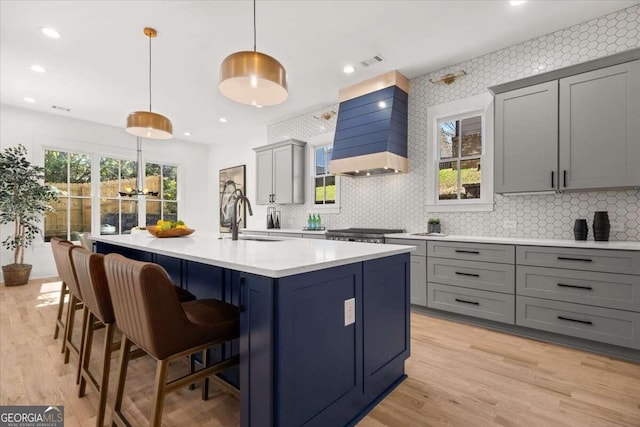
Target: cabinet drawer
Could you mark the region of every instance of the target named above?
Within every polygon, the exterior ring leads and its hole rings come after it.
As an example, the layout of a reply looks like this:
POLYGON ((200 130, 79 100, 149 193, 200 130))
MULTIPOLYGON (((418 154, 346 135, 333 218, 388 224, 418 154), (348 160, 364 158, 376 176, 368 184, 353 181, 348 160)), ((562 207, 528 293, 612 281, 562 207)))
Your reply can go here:
POLYGON ((592 249, 525 246, 517 246, 516 264, 548 267, 565 268, 569 269, 640 275, 640 251, 625 251, 592 249))
POLYGON ((435 284, 429 282, 427 286, 428 292, 428 307, 505 323, 514 324, 515 297, 511 295, 465 288, 454 286, 435 284))
POLYGON ((516 276, 517 295, 536 297, 596 306, 640 312, 640 276, 635 276, 618 274, 580 271, 528 266, 518 266, 516 276))
POLYGON ((410 254, 413 256, 418 256, 427 257, 427 243, 425 240, 409 239, 385 238, 385 244, 396 244, 401 245, 416 246, 416 250, 410 254))
POLYGON ((427 304, 427 258, 422 256, 417 256, 411 255, 411 265, 410 303, 415 305, 426 306, 427 304))
POLYGON ((640 349, 640 313, 617 310, 535 298, 518 296, 516 304, 516 325, 524 326, 577 337, 631 348, 640 349))
POLYGON ((511 264, 505 264, 470 261, 463 261, 451 259, 428 257, 428 281, 431 282, 458 286, 483 290, 513 294, 515 289, 515 267, 511 264))
POLYGON ((511 245, 488 244, 467 242, 450 242, 428 241, 428 257, 449 258, 460 260, 483 261, 502 263, 513 263, 515 258, 515 247, 511 245))

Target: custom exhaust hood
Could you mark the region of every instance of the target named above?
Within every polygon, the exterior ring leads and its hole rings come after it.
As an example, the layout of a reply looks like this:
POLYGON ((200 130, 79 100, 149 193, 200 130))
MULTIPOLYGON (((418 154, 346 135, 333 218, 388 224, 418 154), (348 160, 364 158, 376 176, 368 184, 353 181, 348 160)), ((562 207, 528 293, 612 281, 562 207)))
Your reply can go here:
POLYGON ((408 169, 407 148, 408 106, 408 94, 409 84, 408 79, 395 70, 340 90, 339 95, 340 101, 332 157, 329 167, 330 173, 351 176, 367 176, 390 173, 406 173, 408 169))

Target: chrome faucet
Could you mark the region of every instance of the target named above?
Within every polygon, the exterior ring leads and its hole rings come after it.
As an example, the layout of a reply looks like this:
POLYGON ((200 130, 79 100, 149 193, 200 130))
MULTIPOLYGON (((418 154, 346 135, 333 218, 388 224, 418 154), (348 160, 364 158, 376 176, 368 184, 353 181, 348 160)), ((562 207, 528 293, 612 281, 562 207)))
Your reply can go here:
POLYGON ((233 204, 233 208, 231 218, 231 226, 232 240, 238 240, 238 227, 240 220, 236 221, 237 215, 238 204, 240 200, 243 200, 248 208, 249 212, 249 215, 253 216, 251 205, 249 199, 244 195, 240 189, 236 189, 231 195, 236 197, 233 204))

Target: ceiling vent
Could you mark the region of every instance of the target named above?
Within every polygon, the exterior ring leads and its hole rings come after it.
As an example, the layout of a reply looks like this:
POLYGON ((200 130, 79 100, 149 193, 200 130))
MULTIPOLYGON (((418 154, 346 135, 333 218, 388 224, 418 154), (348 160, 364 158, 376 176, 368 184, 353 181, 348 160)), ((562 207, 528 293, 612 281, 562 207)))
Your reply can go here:
POLYGON ((66 112, 70 112, 72 110, 69 108, 57 105, 52 105, 51 108, 54 109, 66 112))
POLYGON ((360 65, 364 67, 368 67, 384 61, 384 58, 379 54, 376 55, 370 58, 365 59, 361 61, 360 60, 360 65))

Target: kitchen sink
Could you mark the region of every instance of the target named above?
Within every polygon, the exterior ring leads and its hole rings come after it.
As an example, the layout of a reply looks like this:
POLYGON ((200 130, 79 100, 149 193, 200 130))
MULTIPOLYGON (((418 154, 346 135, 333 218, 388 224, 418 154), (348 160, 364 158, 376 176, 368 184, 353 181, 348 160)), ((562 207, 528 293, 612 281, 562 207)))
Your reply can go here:
POLYGON ((250 236, 242 237, 243 236, 239 237, 239 240, 246 240, 262 242, 275 242, 282 241, 285 239, 280 239, 265 237, 254 237, 250 236))

